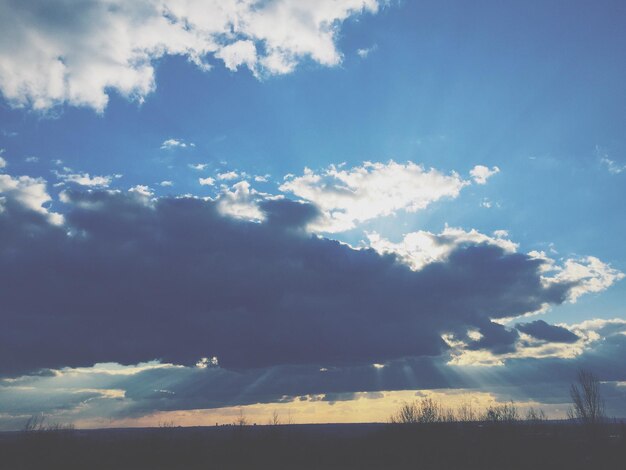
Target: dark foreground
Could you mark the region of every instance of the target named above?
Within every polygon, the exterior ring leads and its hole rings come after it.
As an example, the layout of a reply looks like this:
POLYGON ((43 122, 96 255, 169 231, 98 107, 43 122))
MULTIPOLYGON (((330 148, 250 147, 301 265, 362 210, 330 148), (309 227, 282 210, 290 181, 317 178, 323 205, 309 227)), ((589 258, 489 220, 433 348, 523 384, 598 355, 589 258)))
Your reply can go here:
POLYGON ((49 431, 10 433, 0 433, 0 468, 4 470, 33 469, 236 469, 461 469, 626 469, 626 425, 614 423, 593 431, 572 423, 544 423, 537 424, 510 424, 444 423, 420 425, 385 425, 381 424, 333 425, 244 426, 240 427, 96 430, 90 431, 49 431))

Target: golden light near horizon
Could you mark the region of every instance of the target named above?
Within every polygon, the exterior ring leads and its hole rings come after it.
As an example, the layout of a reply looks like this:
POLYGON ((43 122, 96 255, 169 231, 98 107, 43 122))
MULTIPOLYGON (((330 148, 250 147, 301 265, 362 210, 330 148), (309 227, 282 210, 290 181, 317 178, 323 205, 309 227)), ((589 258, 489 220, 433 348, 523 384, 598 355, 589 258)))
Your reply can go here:
MULTIPOLYGON (((247 425, 271 425, 275 414, 281 424, 371 423, 387 423, 392 415, 404 404, 425 398, 430 398, 445 408, 456 410, 463 406, 469 406, 478 414, 489 407, 509 402, 492 393, 465 389, 451 390, 439 389, 437 390, 414 390, 355 393, 353 399, 339 399, 332 401, 332 396, 318 395, 308 395, 275 403, 263 403, 211 409, 200 409, 169 411, 163 411, 140 417, 112 420, 90 419, 82 419, 73 423, 80 428, 153 427, 166 426, 219 426, 236 424, 243 418, 247 425)), ((544 404, 533 401, 514 401, 522 417, 529 408, 542 409, 548 418, 565 418, 568 404, 544 404)))

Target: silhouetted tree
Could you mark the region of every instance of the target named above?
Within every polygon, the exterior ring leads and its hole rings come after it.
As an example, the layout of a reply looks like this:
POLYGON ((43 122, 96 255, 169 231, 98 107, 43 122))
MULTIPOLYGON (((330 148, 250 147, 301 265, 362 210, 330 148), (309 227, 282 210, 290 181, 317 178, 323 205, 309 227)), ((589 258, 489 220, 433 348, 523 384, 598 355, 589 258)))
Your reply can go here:
POLYGON ((574 406, 568 410, 568 417, 577 419, 584 424, 589 425, 594 425, 603 421, 605 417, 604 412, 604 402, 601 396, 599 379, 591 372, 583 369, 579 369, 577 377, 577 383, 572 384, 570 388, 570 395, 574 406))

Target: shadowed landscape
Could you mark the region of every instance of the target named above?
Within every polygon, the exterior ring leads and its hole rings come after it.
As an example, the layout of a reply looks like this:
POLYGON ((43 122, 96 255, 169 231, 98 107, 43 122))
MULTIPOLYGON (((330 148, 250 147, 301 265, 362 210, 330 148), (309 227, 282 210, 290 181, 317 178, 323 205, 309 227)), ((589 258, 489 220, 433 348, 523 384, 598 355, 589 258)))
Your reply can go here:
POLYGON ((56 468, 130 469, 221 468, 383 469, 387 468, 440 469, 622 469, 626 456, 626 424, 612 423, 603 425, 590 434, 584 427, 563 421, 538 423, 439 423, 406 425, 370 424, 231 426, 186 428, 90 430, 66 430, 0 434, 1 467, 9 469, 56 468))

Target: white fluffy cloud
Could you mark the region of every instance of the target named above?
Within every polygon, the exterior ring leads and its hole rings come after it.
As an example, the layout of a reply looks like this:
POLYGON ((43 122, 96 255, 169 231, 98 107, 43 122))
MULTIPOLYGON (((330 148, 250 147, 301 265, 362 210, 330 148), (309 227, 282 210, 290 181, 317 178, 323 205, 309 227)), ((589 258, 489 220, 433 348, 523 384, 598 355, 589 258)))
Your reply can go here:
POLYGON ((211 67, 208 61, 213 57, 221 59, 231 71, 244 64, 256 75, 282 74, 291 72, 302 59, 307 57, 323 65, 332 66, 341 62, 341 55, 336 46, 336 37, 341 23, 349 17, 367 11, 375 14, 379 6, 377 0, 320 0, 313 2, 297 0, 135 0, 131 2, 120 0, 46 0, 12 1, 0 1, 0 91, 12 106, 44 110, 62 103, 90 107, 103 112, 109 99, 108 90, 114 90, 126 97, 140 101, 155 88, 154 60, 167 55, 182 55, 205 71, 211 67))
POLYGON ((222 192, 218 198, 218 208, 222 214, 237 218, 253 221, 262 221, 265 217, 263 212, 258 205, 259 202, 266 199, 268 195, 259 192, 253 189, 247 181, 240 181, 232 186, 232 188, 223 187, 222 192))
POLYGON ((227 171, 229 172, 219 173, 216 177, 220 180, 231 180, 236 179, 240 176, 239 175, 236 171, 227 171))
POLYGON ((550 262, 550 268, 549 275, 544 276, 544 281, 548 283, 574 283, 577 285, 569 291, 569 302, 575 302, 582 294, 602 292, 613 284, 626 276, 623 273, 598 259, 592 256, 586 256, 578 259, 568 259, 564 261, 563 266, 558 266, 550 262))
POLYGON ((135 185, 129 189, 129 192, 136 194, 139 196, 146 198, 151 198, 154 194, 150 187, 146 185, 135 185))
POLYGON ((482 185, 486 184, 487 180, 492 176, 500 172, 499 167, 495 166, 490 169, 486 166, 480 165, 476 165, 470 172, 470 174, 474 180, 476 184, 482 185))
POLYGON ((420 165, 410 162, 404 164, 390 161, 386 163, 365 162, 362 166, 346 169, 333 165, 318 173, 306 168, 303 175, 296 177, 289 174, 279 189, 288 192, 317 205, 323 213, 323 219, 317 222, 313 229, 328 232, 339 232, 353 228, 357 223, 392 214, 399 210, 415 212, 444 197, 456 198, 461 189, 470 183, 464 180, 456 172, 446 175, 435 169, 426 170, 420 165))
POLYGON ((6 167, 6 160, 0 156, 0 169, 6 167))
POLYGON ((214 178, 210 177, 205 177, 207 178, 199 178, 199 183, 200 185, 211 186, 215 184, 215 182, 214 178))
POLYGON ((14 177, 4 174, 0 174, 0 211, 3 210, 4 201, 8 198, 12 199, 27 208, 46 216, 50 222, 57 225, 63 223, 63 217, 59 214, 50 211, 44 206, 52 200, 46 189, 46 181, 40 178, 34 178, 27 176, 22 176, 14 177))

